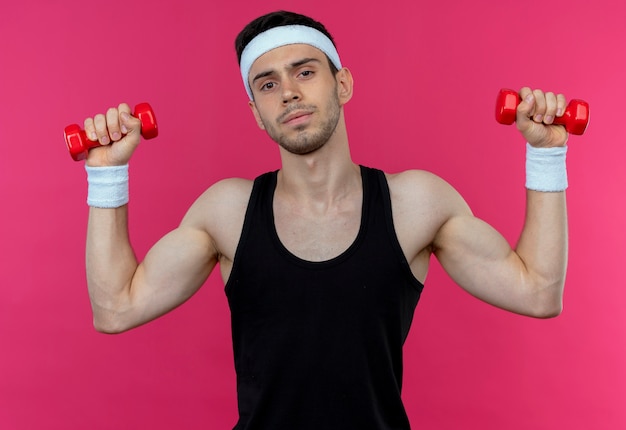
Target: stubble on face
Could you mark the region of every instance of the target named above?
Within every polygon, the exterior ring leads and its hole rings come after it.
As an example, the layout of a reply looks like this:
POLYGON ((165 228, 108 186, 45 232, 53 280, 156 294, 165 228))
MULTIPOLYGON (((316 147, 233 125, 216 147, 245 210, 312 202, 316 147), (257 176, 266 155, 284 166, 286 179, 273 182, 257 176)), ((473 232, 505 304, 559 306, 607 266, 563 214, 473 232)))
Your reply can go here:
POLYGON ((294 111, 306 111, 316 115, 321 111, 315 106, 296 103, 291 105, 273 121, 268 120, 261 116, 261 120, 269 136, 284 149, 292 154, 301 155, 309 154, 323 147, 333 134, 336 128, 340 118, 340 101, 335 87, 331 94, 325 110, 327 114, 320 125, 311 130, 312 124, 305 124, 294 127, 296 135, 291 137, 287 136, 285 132, 281 131, 280 127, 285 118, 294 111))

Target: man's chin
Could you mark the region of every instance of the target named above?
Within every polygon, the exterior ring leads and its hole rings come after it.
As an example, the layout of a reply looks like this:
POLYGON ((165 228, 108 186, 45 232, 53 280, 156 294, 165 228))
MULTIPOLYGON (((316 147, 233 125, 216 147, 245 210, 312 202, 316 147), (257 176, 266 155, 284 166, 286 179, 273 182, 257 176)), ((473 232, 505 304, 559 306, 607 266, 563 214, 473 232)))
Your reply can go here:
POLYGON ((319 150, 325 145, 326 141, 316 141, 294 142, 289 142, 279 141, 278 143, 283 149, 292 154, 297 155, 306 155, 311 154, 319 150))

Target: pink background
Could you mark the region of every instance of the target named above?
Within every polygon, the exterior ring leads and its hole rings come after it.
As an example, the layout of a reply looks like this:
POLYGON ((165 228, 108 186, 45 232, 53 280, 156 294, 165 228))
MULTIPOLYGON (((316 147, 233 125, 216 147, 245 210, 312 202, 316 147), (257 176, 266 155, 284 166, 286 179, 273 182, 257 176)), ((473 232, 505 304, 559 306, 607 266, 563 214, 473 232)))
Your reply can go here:
POLYGON ((160 137, 142 145, 131 165, 131 233, 140 257, 163 234, 177 225, 188 206, 205 188, 222 177, 251 177, 280 165, 276 146, 255 126, 239 76, 232 42, 238 31, 256 16, 282 7, 308 14, 324 22, 336 38, 343 62, 355 76, 355 96, 346 109, 354 160, 392 172, 412 168, 428 169, 450 181, 466 198, 477 215, 490 222, 514 244, 521 228, 524 212, 524 143, 514 129, 494 122, 494 98, 500 87, 534 86, 590 102, 592 123, 584 137, 570 137, 569 168, 570 259, 563 315, 553 320, 535 320, 509 314, 477 301, 452 284, 434 260, 405 350, 406 361, 404 399, 414 429, 626 429, 626 324, 624 276, 626 201, 624 103, 626 96, 626 7, 623 0, 427 1, 366 2, 316 1, 129 1, 28 0, 0 5, 0 314, 0 429, 230 429, 236 421, 235 385, 227 304, 218 273, 185 305, 161 319, 124 335, 108 336, 94 332, 85 283, 84 246, 87 215, 85 172, 68 155, 62 139, 63 126, 122 102, 151 102, 160 123, 160 137))

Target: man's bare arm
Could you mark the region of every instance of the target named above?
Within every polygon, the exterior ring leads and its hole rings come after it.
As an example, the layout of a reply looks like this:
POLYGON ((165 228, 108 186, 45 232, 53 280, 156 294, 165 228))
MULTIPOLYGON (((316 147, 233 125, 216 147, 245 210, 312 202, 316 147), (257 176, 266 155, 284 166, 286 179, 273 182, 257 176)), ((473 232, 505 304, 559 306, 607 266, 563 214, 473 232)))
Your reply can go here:
POLYGON ((527 212, 526 221, 517 246, 513 249, 499 233, 486 223, 464 210, 450 217, 439 231, 433 244, 433 250, 438 259, 451 278, 471 294, 491 304, 516 313, 537 317, 553 317, 561 312, 567 260, 567 225, 564 193, 540 193, 528 190, 527 212))
MULTIPOLYGON (((98 140, 102 146, 90 150, 86 162, 90 179, 90 208, 87 238, 86 261, 89 292, 93 310, 95 328, 105 332, 121 332, 156 318, 184 302, 202 285, 218 261, 218 252, 208 230, 206 221, 211 218, 211 212, 206 209, 206 202, 214 193, 207 193, 192 206, 178 228, 168 234, 155 244, 141 263, 137 260, 130 243, 128 231, 128 212, 127 197, 121 200, 121 207, 117 199, 107 200, 107 194, 97 192, 97 186, 92 189, 91 174, 97 173, 97 185, 112 172, 127 168, 128 162, 139 144, 140 121, 132 116, 128 105, 123 103, 117 107, 85 120, 85 131, 90 140, 98 140), (94 199, 91 192, 96 192, 98 198, 94 199)), ((121 185, 114 185, 116 197, 121 185)), ((117 180, 109 183, 118 184, 117 180)))
POLYGON ((127 206, 116 209, 90 209, 86 257, 89 293, 93 311, 95 328, 105 332, 121 332, 145 323, 177 307, 194 294, 205 281, 217 262, 217 254, 208 233, 197 226, 183 222, 179 227, 165 236, 154 245, 140 264, 137 260, 128 239, 127 206))
MULTIPOLYGON (((567 231, 567 211, 563 180, 560 188, 548 192, 528 190, 527 195, 525 224, 516 247, 512 249, 502 236, 485 223, 473 217, 463 203, 452 204, 449 216, 438 232, 433 243, 434 251, 450 275, 469 292, 495 305, 516 312, 539 317, 549 317, 557 315, 561 312, 567 261, 568 238, 567 231)), ((566 105, 564 96, 525 87, 520 92, 522 101, 518 107, 516 126, 530 145, 529 150, 536 148, 562 148, 567 142, 567 133, 563 127, 552 125, 554 118, 563 114, 566 105)))

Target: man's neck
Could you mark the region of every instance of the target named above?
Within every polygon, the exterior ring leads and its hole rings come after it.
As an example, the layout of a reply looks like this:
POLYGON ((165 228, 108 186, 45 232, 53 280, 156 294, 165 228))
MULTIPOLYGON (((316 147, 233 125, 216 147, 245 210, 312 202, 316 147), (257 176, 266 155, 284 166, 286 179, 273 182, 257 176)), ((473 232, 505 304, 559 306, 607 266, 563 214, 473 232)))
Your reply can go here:
POLYGON ((283 165, 278 175, 277 196, 285 198, 302 205, 332 205, 334 201, 339 201, 361 188, 361 178, 359 166, 352 161, 347 140, 345 134, 338 139, 334 139, 318 150, 310 154, 302 155, 291 154, 281 149, 281 157, 283 165))

